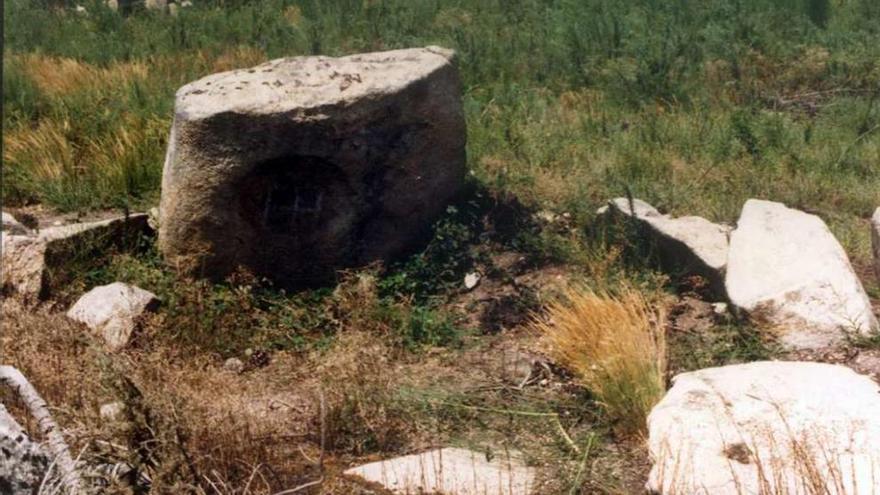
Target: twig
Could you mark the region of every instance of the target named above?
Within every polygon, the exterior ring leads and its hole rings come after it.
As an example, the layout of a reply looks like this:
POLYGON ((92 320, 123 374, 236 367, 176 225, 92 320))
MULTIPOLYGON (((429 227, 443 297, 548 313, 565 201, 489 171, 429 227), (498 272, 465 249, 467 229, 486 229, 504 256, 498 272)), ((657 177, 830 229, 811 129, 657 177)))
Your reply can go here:
POLYGON ((31 384, 17 368, 10 366, 0 366, 0 381, 4 382, 20 396, 31 414, 37 421, 38 427, 46 439, 46 443, 57 464, 62 476, 62 483, 69 493, 75 494, 81 492, 83 484, 75 463, 70 454, 69 448, 62 435, 59 427, 54 421, 46 403, 31 384))
POLYGON ((324 482, 324 476, 323 476, 317 480, 304 484, 294 488, 274 493, 273 495, 289 495, 300 491, 310 487, 318 485, 324 482))

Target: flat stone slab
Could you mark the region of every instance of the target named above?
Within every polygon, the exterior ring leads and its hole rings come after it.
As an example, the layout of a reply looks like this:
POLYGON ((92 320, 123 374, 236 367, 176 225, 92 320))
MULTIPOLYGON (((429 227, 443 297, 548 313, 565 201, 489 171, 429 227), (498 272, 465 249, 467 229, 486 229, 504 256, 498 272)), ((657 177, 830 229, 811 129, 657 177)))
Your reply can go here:
POLYGON ((132 236, 148 232, 147 217, 144 213, 99 221, 44 228, 31 235, 2 235, 2 252, 0 252, 0 286, 6 292, 16 293, 28 302, 47 297, 52 283, 52 273, 63 266, 78 254, 86 253, 121 244, 132 236))
POLYGON ((435 221, 463 186, 466 169, 466 129, 461 101, 461 88, 453 52, 435 46, 338 57, 299 57, 278 59, 250 68, 211 75, 181 87, 176 96, 175 113, 163 174, 159 246, 167 260, 178 268, 219 280, 241 267, 284 286, 309 286, 333 281, 336 271, 400 256, 425 239, 435 221))
POLYGON ((871 231, 874 266, 875 274, 877 278, 878 284, 880 284, 880 207, 878 207, 873 214, 871 221, 871 231))
POLYGON ((847 332, 866 334, 877 329, 878 323, 872 312, 871 304, 842 247, 819 217, 789 208, 780 203, 750 199, 745 204, 731 239, 726 278, 727 293, 734 307, 757 322, 775 330, 785 346, 795 349, 815 349, 837 344, 844 340, 847 332))
POLYGON ((608 202, 608 210, 602 210, 624 215, 637 220, 657 247, 663 263, 668 269, 684 274, 695 274, 706 278, 721 297, 724 293, 724 278, 727 262, 730 227, 714 223, 704 218, 696 216, 674 217, 662 214, 649 204, 639 199, 633 199, 632 204, 628 198, 616 198, 608 202))
POLYGON ((119 282, 94 288, 82 296, 68 311, 67 315, 70 319, 82 323, 102 336, 107 347, 113 351, 119 350, 128 345, 142 315, 149 311, 155 310, 159 303, 158 299, 153 293, 131 285, 119 282))
POLYGON ((809 362, 757 362, 746 364, 705 369, 676 376, 668 393, 649 415, 649 450, 653 463, 646 488, 654 494, 691 494, 734 495, 830 493, 837 495, 864 495, 880 493, 880 386, 874 381, 843 366, 809 362))
POLYGON ((426 494, 441 493, 445 495, 529 495, 535 483, 535 474, 533 469, 526 466, 520 461, 500 453, 489 462, 484 453, 457 448, 444 448, 421 453, 372 463, 349 469, 344 474, 358 477, 381 485, 392 492, 400 494, 426 494))

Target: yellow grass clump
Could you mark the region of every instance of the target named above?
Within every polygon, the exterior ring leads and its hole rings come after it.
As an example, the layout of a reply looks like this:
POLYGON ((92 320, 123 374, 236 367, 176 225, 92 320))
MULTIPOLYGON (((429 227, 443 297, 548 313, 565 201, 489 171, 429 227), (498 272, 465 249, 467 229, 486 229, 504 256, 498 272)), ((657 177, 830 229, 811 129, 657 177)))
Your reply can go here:
POLYGON ((654 309, 640 292, 628 288, 614 295, 582 288, 567 288, 561 296, 549 304, 545 316, 533 320, 532 327, 541 333, 550 356, 561 365, 571 371, 579 382, 593 393, 613 422, 615 431, 622 436, 641 435, 645 433, 647 415, 665 392, 666 348, 664 330, 665 317, 662 310, 654 309))

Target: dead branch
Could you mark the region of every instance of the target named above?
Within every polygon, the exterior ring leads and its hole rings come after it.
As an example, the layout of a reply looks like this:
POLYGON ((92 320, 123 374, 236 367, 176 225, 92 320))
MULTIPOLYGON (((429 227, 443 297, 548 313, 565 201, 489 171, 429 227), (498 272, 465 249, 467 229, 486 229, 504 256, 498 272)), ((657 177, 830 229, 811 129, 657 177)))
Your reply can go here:
POLYGON ((19 370, 12 366, 2 365, 0 369, 0 382, 6 383, 11 389, 15 391, 25 404, 32 416, 37 420, 38 428, 46 440, 46 444, 62 476, 61 482, 68 493, 75 494, 82 492, 83 484, 67 444, 62 435, 59 427, 52 417, 47 404, 32 385, 19 370))

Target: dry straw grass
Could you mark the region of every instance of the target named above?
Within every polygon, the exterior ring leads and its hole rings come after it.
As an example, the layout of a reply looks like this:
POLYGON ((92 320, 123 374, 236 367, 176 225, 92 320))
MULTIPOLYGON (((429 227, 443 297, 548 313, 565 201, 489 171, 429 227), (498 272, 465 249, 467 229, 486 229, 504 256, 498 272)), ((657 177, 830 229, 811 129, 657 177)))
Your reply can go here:
POLYGON ((118 62, 104 68, 70 58, 52 57, 40 54, 13 55, 13 60, 24 69, 25 73, 34 83, 40 91, 47 95, 56 96, 68 95, 82 90, 93 91, 100 89, 127 87, 133 82, 146 80, 148 76, 148 66, 144 61, 128 62, 118 62))
POLYGON ((567 288, 563 295, 548 305, 546 318, 536 318, 531 325, 542 334, 551 357, 574 374, 579 381, 594 394, 614 424, 615 431, 622 436, 639 436, 645 433, 647 415, 665 391, 666 346, 664 332, 664 315, 662 310, 653 309, 644 295, 633 289, 627 288, 614 295, 587 289, 567 288))

